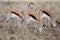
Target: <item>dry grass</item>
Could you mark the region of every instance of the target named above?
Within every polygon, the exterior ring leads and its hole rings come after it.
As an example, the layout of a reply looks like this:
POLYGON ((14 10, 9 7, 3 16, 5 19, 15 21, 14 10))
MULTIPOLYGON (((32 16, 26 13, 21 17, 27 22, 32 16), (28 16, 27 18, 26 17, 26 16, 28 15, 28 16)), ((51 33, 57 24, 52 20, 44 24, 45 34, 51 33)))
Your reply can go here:
MULTIPOLYGON (((7 11, 12 8, 15 9, 21 10, 19 9, 24 10, 25 10, 26 13, 28 10, 28 8, 23 9, 25 8, 20 8, 23 7, 22 4, 26 4, 24 6, 28 4, 26 2, 22 3, 21 1, 21 3, 17 2, 19 3, 15 2, 1 2, 1 6, 2 5, 0 9, 0 40, 60 40, 60 23, 57 24, 57 27, 55 27, 51 26, 50 30, 49 28, 44 28, 42 33, 36 32, 36 29, 35 31, 34 26, 36 26, 37 28, 38 24, 33 25, 35 24, 32 23, 28 24, 26 28, 23 27, 26 25, 22 24, 22 25, 18 27, 17 24, 18 24, 16 20, 10 20, 9 23, 5 22, 6 16, 7 11), (33 31, 31 31, 32 28, 33 31)), ((37 8, 37 6, 36 7, 36 9, 42 8, 45 8, 49 10, 53 13, 55 14, 56 18, 58 18, 58 22, 60 22, 59 15, 60 17, 60 2, 42 2, 44 3, 41 2, 37 4, 39 5, 38 6, 40 8, 37 8)), ((33 11, 34 11, 34 10, 33 9, 33 11)))

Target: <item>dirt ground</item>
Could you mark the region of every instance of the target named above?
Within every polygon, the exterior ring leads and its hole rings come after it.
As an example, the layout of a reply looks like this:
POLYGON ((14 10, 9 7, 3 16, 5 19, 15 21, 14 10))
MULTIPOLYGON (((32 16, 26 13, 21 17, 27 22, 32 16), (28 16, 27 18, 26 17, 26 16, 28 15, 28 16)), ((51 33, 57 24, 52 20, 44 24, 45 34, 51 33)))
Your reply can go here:
POLYGON ((0 2, 0 40, 60 40, 60 1, 56 1, 54 2, 50 1, 52 2, 47 1, 43 2, 33 2, 35 6, 34 7, 32 10, 29 10, 28 5, 29 2, 2 2, 4 1, 0 2), (35 24, 34 23, 30 23, 27 27, 28 28, 24 28, 25 26, 24 22, 22 25, 22 22, 20 26, 19 27, 17 21, 13 19, 12 19, 8 22, 4 21, 6 20, 6 15, 9 9, 16 9, 20 11, 24 11, 24 13, 28 12, 29 11, 38 12, 36 11, 42 8, 44 8, 50 10, 53 14, 53 16, 54 14, 57 21, 57 26, 55 27, 51 26, 51 28, 44 28, 43 32, 42 33, 36 32, 35 31, 33 27, 35 26, 38 27, 38 24, 33 25, 35 24), (30 31, 31 27, 33 31, 30 31))

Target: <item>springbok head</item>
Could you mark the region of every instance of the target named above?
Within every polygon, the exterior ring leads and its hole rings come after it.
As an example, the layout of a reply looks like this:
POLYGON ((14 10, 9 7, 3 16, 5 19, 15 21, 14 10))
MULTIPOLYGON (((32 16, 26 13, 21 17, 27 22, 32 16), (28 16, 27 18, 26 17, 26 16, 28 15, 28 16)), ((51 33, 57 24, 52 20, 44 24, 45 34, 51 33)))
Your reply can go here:
POLYGON ((49 10, 45 9, 40 9, 41 12, 46 14, 47 15, 51 18, 51 23, 52 21, 53 26, 56 26, 56 22, 55 15, 52 14, 49 10))
POLYGON ((29 8, 32 9, 33 9, 34 5, 33 1, 32 3, 31 1, 28 5, 29 8))

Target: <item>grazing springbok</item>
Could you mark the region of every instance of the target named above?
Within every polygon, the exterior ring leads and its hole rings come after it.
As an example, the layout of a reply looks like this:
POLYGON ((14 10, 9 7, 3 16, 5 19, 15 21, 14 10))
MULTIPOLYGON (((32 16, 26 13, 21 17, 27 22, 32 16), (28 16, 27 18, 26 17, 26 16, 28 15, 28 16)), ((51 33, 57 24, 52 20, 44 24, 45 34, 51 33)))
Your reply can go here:
MULTIPOLYGON (((8 22, 11 18, 16 19, 17 19, 18 23, 21 23, 19 21, 20 18, 20 20, 24 18, 22 13, 20 11, 16 10, 9 10, 7 14, 7 18, 6 21, 8 22)), ((19 24, 19 25, 20 25, 21 24, 19 24)))
POLYGON ((25 14, 25 16, 26 24, 27 24, 32 21, 33 23, 34 21, 38 22, 40 27, 39 27, 38 31, 42 32, 42 28, 43 30, 42 26, 43 26, 42 22, 40 18, 36 13, 32 12, 29 12, 25 14))
POLYGON ((34 5, 33 2, 30 2, 28 5, 29 8, 32 9, 33 9, 34 5))
POLYGON ((44 18, 49 21, 47 22, 46 27, 48 26, 50 29, 50 23, 52 23, 55 28, 56 24, 56 20, 54 15, 49 11, 45 9, 40 9, 38 13, 40 15, 41 19, 45 19, 44 18))
POLYGON ((35 12, 39 9, 35 7, 38 7, 38 3, 36 2, 29 2, 28 5, 29 10, 31 11, 35 11, 35 12))

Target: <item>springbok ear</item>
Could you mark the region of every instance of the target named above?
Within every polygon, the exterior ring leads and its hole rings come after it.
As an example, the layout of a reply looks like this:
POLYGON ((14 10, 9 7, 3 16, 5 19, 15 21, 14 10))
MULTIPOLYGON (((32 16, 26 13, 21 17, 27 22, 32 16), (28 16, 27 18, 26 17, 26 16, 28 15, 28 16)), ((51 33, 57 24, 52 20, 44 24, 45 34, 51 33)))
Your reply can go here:
POLYGON ((23 18, 23 15, 21 11, 15 10, 11 9, 13 10, 9 10, 8 13, 13 14, 11 13, 15 14, 21 18, 23 18))

